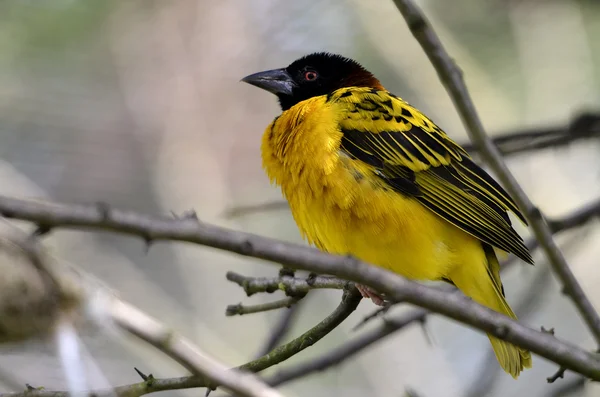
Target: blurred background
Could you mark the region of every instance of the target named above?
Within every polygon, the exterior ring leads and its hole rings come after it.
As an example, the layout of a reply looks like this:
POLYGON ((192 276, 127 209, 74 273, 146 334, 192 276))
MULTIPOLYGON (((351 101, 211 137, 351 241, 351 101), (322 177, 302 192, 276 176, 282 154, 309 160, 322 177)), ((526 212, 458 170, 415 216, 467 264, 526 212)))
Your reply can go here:
MULTIPOLYGON (((238 81, 250 73, 286 65, 306 53, 325 50, 355 58, 380 78, 386 87, 425 112, 459 142, 467 142, 467 135, 438 77, 391 1, 329 0, 300 1, 268 0, 136 0, 74 1, 1 0, 0 5, 0 194, 84 203, 104 201, 115 206, 153 214, 180 213, 193 207, 203 221, 297 242, 302 241, 286 207, 231 217, 224 216, 229 209, 281 200, 279 189, 270 186, 261 168, 259 148, 263 129, 280 112, 275 97, 238 81)), ((485 125, 491 135, 548 127, 564 128, 583 111, 600 112, 600 2, 589 0, 418 0, 461 69, 485 125)), ((278 298, 273 295, 246 297, 240 288, 224 280, 228 269, 248 275, 277 276, 278 267, 198 246, 160 243, 145 254, 142 241, 112 235, 59 231, 46 240, 58 255, 90 271, 120 292, 121 296, 172 326, 224 362, 234 366, 255 358, 283 311, 225 318, 226 304, 267 302, 278 298)), ((287 396, 403 396, 408 388, 423 397, 484 396, 600 396, 598 385, 578 383, 573 373, 551 385, 545 382, 557 367, 535 356, 534 367, 515 381, 499 369, 486 336, 438 316, 430 316, 425 333, 419 325, 410 326, 340 366, 284 386, 287 396)), ((559 218, 600 196, 600 143, 587 139, 564 147, 511 156, 507 163, 523 187, 548 217, 559 218)), ((555 327, 557 336, 594 351, 596 347, 570 302, 560 294, 560 289, 543 256, 537 253, 535 268, 518 262, 503 275, 508 299, 522 321, 534 328, 555 327)), ((84 338, 94 362, 88 369, 95 387, 139 382, 133 366, 156 377, 183 376, 184 370, 143 343, 95 333, 84 338)), ((64 389, 66 385, 50 344, 34 343, 0 348, 1 376, 49 389, 64 389)), ((598 267, 600 228, 597 220, 557 236, 576 275, 596 306, 600 309, 600 274, 598 267)), ((298 309, 287 338, 297 336, 329 314, 339 302, 341 291, 311 292, 298 309)), ((355 314, 323 340, 288 362, 308 360, 357 335, 351 328, 376 307, 364 300, 355 314)), ((205 390, 165 392, 169 396, 198 395, 205 390)))

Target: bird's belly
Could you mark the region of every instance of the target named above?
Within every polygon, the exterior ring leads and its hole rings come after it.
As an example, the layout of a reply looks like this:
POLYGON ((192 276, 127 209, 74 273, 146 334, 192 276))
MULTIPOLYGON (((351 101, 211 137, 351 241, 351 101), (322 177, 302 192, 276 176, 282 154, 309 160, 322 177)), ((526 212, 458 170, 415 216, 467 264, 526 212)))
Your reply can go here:
POLYGON ((350 254, 362 260, 385 268, 410 278, 434 280, 444 277, 456 261, 456 246, 461 244, 461 239, 465 239, 468 244, 474 239, 448 223, 423 206, 416 200, 366 180, 358 182, 354 180, 343 184, 344 179, 338 177, 331 183, 325 183, 321 194, 304 194, 296 199, 293 191, 288 196, 293 215, 302 233, 307 240, 326 252, 341 254, 350 254))

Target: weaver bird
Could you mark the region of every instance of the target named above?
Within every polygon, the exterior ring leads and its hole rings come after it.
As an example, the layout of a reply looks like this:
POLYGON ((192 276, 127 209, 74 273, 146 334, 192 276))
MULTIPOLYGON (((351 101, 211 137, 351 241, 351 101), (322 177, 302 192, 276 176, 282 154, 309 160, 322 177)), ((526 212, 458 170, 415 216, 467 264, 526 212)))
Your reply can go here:
MULTIPOLYGON (((511 226, 507 211, 513 211, 525 225, 526 220, 505 190, 469 157, 468 153, 425 115, 402 99, 387 91, 376 77, 354 60, 328 53, 316 53, 298 59, 285 68, 255 73, 241 80, 275 94, 283 111, 265 130, 261 146, 263 165, 271 182, 280 186, 302 235, 308 242, 329 253, 347 254, 415 280, 443 280, 451 283, 475 301, 509 317, 517 319, 505 299, 499 272, 499 263, 493 247, 510 252, 532 265, 532 258, 522 239, 511 226)), ((516 379, 525 367, 531 367, 530 352, 488 335, 501 367, 516 379)), ((360 293, 380 305, 382 297, 367 287, 359 286, 360 293)))

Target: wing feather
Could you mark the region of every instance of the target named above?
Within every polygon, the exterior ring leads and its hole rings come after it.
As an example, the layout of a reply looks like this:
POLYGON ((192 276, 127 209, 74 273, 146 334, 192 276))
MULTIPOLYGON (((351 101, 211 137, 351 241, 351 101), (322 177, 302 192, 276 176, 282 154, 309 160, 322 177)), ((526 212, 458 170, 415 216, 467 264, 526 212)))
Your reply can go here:
POLYGON ((412 196, 441 217, 461 229, 488 244, 513 253, 527 262, 532 263, 532 258, 522 239, 512 227, 507 212, 512 211, 526 224, 525 219, 514 202, 501 186, 482 169, 473 162, 465 150, 453 141, 434 123, 415 108, 389 92, 375 89, 351 87, 338 90, 329 97, 329 102, 338 104, 345 112, 338 125, 343 134, 341 147, 347 154, 374 167, 378 176, 399 193, 412 196))

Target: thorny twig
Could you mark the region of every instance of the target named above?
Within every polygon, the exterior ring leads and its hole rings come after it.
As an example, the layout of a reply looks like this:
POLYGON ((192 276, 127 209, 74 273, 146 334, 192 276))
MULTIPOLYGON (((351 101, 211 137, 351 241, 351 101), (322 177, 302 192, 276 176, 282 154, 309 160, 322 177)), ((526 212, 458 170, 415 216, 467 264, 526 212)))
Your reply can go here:
MULTIPOLYGON (((411 2, 396 0, 396 3, 405 16, 417 39, 422 43, 432 62, 442 77, 446 76, 449 83, 449 90, 452 94, 464 120, 472 134, 473 139, 494 170, 500 175, 501 179, 525 210, 551 261, 556 263, 555 270, 568 288, 568 292, 572 296, 597 339, 600 334, 596 329, 599 322, 590 306, 586 307, 585 296, 582 291, 578 290, 579 286, 569 278, 568 269, 560 269, 567 267, 561 255, 553 246, 549 231, 544 231, 544 225, 542 216, 531 204, 514 181, 498 155, 498 151, 483 134, 483 130, 464 86, 462 79, 455 66, 444 51, 439 41, 425 20, 411 2), (425 38, 420 40, 419 33, 425 38), (433 43, 433 48, 427 46, 433 43)), ((170 239, 197 242, 216 247, 227 249, 246 255, 251 255, 268 259, 281 258, 276 252, 267 250, 266 254, 259 249, 257 254, 256 247, 248 238, 245 246, 236 244, 235 239, 226 243, 217 236, 207 237, 202 243, 190 237, 187 222, 182 233, 168 236, 170 232, 159 229, 151 231, 146 228, 124 222, 124 224, 116 224, 110 219, 113 215, 109 208, 102 212, 98 206, 101 219, 92 221, 79 218, 66 216, 66 222, 45 224, 39 221, 40 229, 47 233, 54 226, 84 226, 105 229, 139 235, 150 243, 155 239, 170 239), (140 234, 140 230, 148 233, 140 234)), ((436 298, 442 297, 431 293, 420 303, 425 306, 429 306, 449 316, 477 326, 486 331, 493 326, 493 334, 508 340, 527 341, 525 329, 509 322, 505 323, 493 318, 491 313, 482 311, 475 306, 466 305, 465 310, 471 309, 475 311, 475 317, 457 314, 451 310, 460 308, 460 302, 455 301, 448 307, 443 307, 436 298), (487 319, 482 322, 476 320, 477 315, 487 319)), ((391 332, 385 329, 378 335, 374 335, 370 338, 365 336, 353 345, 342 346, 336 355, 325 357, 311 367, 298 367, 276 375, 272 383, 278 383, 292 379, 300 372, 304 373, 325 368, 336 363, 336 357, 342 359, 353 354, 391 332), (355 350, 351 351, 348 346, 354 346, 355 350)), ((365 271, 367 275, 366 280, 373 285, 381 287, 383 291, 391 291, 395 289, 404 290, 395 294, 399 297, 408 297, 407 301, 417 301, 409 285, 398 282, 387 283, 378 277, 377 273, 370 274, 360 262, 349 260, 347 264, 351 265, 352 271, 348 272, 339 270, 333 274, 348 275, 356 281, 360 277, 352 272, 365 271)), ((312 270, 332 269, 332 265, 311 267, 302 259, 290 259, 287 263, 312 270)), ((588 361, 589 357, 573 349, 569 359, 572 363, 578 360, 588 361)), ((552 346, 562 354, 570 347, 557 342, 552 346)), ((131 395, 135 385, 130 385, 121 390, 122 396, 131 395)), ((413 314, 424 316, 427 311, 423 309, 417 309, 413 314)), ((19 216, 9 209, 2 213, 6 216, 19 216)), ((410 318, 400 324, 396 327, 402 327, 415 320, 410 318)), ((143 383, 146 392, 156 391, 150 389, 148 383, 143 383)), ((51 395, 41 392, 32 391, 33 395, 51 395)), ((188 377, 187 381, 197 382, 198 378, 188 377)), ((179 386, 188 387, 186 381, 182 381, 179 386)), ((557 352, 546 353, 557 358, 557 352)), ((162 390, 171 390, 179 387, 169 387, 162 390)), ((597 373, 588 372, 595 378, 597 373)), ((50 392, 54 396, 58 396, 57 392, 50 392)), ((538 351, 545 350, 538 345, 538 351)), ((592 368, 597 364, 592 361, 592 368)), ((355 296, 357 305, 359 297, 355 296)))
MULTIPOLYGON (((255 293, 262 292, 272 293, 276 290, 288 291, 293 294, 296 293, 306 293, 312 289, 342 289, 348 282, 338 278, 327 276, 313 276, 306 279, 300 277, 294 278, 270 277, 249 277, 233 272, 227 272, 227 279, 243 287, 245 291, 249 296, 255 293)), ((557 234, 570 229, 578 227, 595 218, 600 216, 600 198, 562 217, 548 220, 548 223, 553 233, 557 234)), ((371 320, 379 317, 387 312, 391 306, 385 306, 387 307, 379 308, 365 318, 355 326, 355 330, 371 320)), ((518 261, 518 257, 511 256, 501 263, 501 270, 505 270, 512 264, 518 261)), ((535 239, 529 239, 526 243, 531 252, 539 247, 535 239)), ((454 290, 454 288, 448 288, 447 291, 454 290)))
MULTIPOLYGON (((278 347, 257 359, 235 368, 236 370, 254 373, 262 371, 272 366, 280 363, 311 346, 327 335, 347 318, 357 307, 361 299, 359 292, 353 287, 345 290, 340 304, 329 316, 312 328, 290 342, 278 347)), ((122 386, 109 390, 97 390, 90 392, 97 397, 109 397, 115 395, 119 397, 137 397, 154 392, 204 387, 214 387, 218 385, 210 382, 204 377, 187 376, 183 377, 160 379, 154 377, 150 383, 146 381, 122 386)), ((18 393, 0 393, 0 397, 68 397, 68 393, 63 391, 56 391, 38 390, 18 393)))
POLYGON ((386 270, 360 261, 355 258, 327 254, 316 249, 220 227, 187 219, 178 219, 144 216, 133 212, 110 209, 102 211, 93 206, 72 205, 68 206, 21 200, 0 196, 0 215, 65 228, 82 228, 111 231, 123 234, 137 235, 150 241, 163 240, 182 241, 214 247, 247 256, 251 256, 279 263, 291 268, 340 277, 369 286, 387 295, 394 301, 405 301, 444 315, 531 351, 571 370, 591 378, 600 380, 600 361, 593 355, 575 346, 524 326, 509 318, 482 306, 460 295, 442 291, 404 278, 386 270))
POLYGON ((111 306, 111 318, 122 328, 151 344, 180 363, 196 376, 205 379, 211 385, 220 386, 241 396, 250 397, 282 397, 281 393, 270 387, 254 375, 234 369, 229 368, 212 358, 208 356, 192 343, 180 335, 176 335, 173 331, 134 307, 116 299, 111 306))

